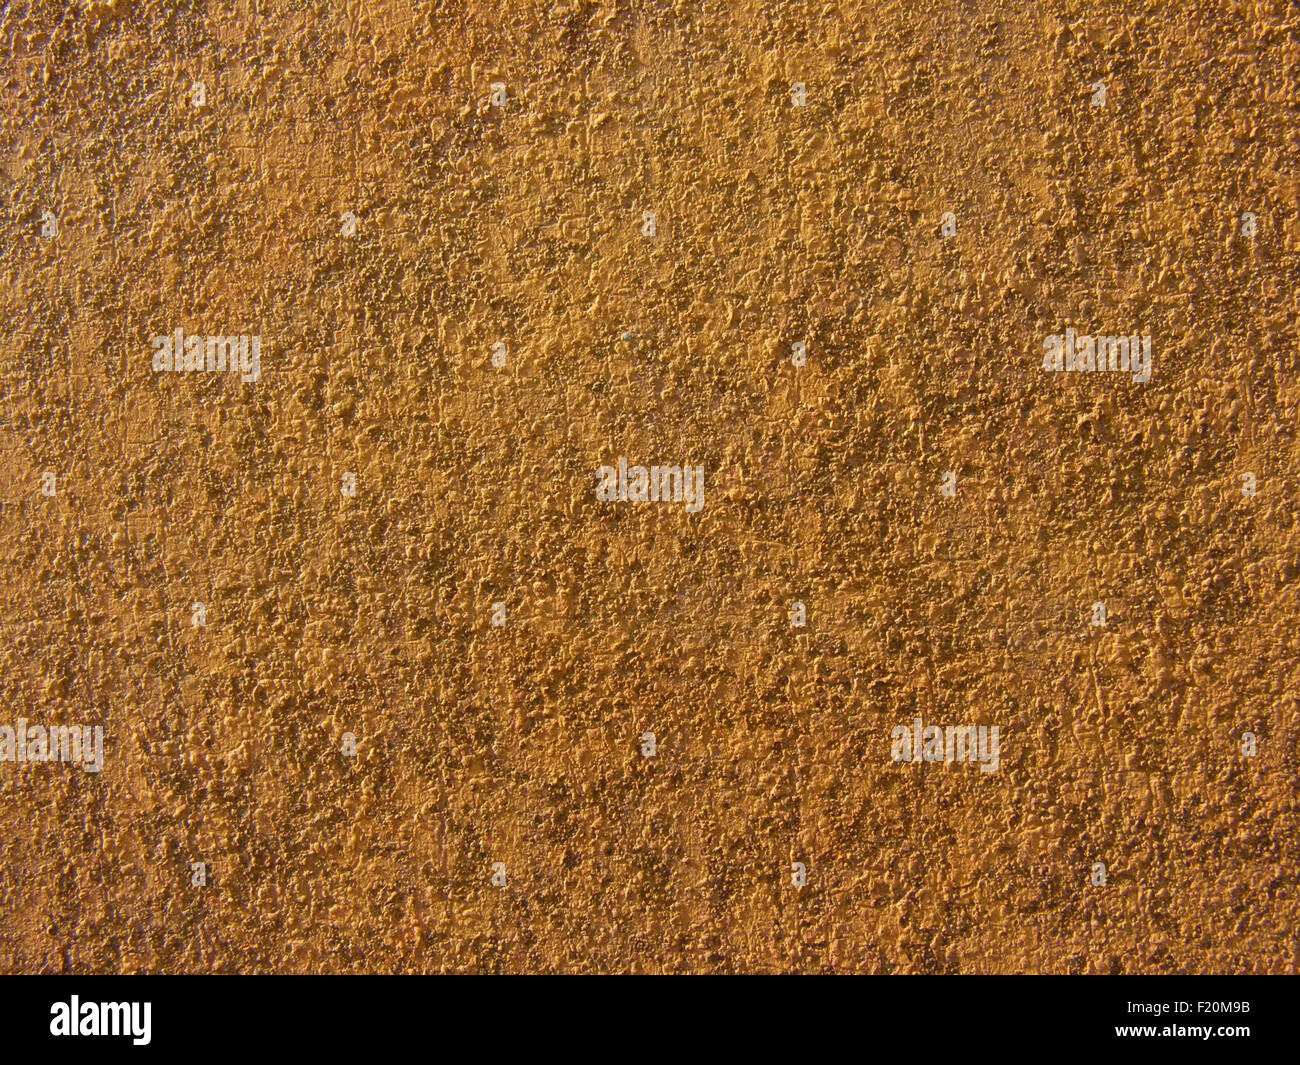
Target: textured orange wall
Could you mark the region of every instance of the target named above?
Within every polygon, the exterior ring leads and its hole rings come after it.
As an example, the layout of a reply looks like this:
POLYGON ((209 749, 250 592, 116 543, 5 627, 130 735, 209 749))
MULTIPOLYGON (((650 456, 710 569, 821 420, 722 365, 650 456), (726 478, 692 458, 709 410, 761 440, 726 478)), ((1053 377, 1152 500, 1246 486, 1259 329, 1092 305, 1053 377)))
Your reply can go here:
POLYGON ((384 971, 1295 972, 1297 967, 1297 254, 1296 17, 1287 4, 786 3, 465 5, 414 3, 19 3, 4 10, 0 134, 0 577, 0 724, 102 723, 104 769, 0 761, 0 969, 7 971, 384 971), (1153 336, 1153 378, 1043 372, 1043 340, 1065 331, 1153 336), (261 378, 153 371, 151 338, 184 332, 261 336, 261 378), (891 761, 891 728, 915 720, 1000 727, 1000 766, 891 761), (598 501, 594 471, 618 461, 705 467, 705 507, 598 501))

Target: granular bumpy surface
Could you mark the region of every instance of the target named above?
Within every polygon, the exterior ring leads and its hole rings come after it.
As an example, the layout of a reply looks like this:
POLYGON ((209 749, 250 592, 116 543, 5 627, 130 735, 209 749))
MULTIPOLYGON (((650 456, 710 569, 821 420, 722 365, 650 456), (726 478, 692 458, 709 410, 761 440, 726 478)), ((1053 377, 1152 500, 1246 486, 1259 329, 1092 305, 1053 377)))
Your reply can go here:
POLYGON ((899 2, 517 3, 15 1, 0 14, 0 811, 0 970, 14 972, 390 972, 1295 973, 1300 702, 1297 83, 1300 22, 1288 3, 899 2))

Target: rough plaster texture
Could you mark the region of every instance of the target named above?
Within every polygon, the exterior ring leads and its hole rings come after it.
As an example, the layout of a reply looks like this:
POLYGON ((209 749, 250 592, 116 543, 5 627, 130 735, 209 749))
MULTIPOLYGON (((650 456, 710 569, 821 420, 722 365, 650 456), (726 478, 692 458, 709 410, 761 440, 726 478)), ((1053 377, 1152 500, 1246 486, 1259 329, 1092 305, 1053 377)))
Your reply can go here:
POLYGON ((15 3, 0 14, 0 493, 4 591, 0 723, 103 723, 105 768, 0 762, 0 967, 7 971, 385 971, 1294 972, 1297 967, 1298 526, 1297 521, 1297 9, 1285 3, 657 3, 15 3), (1043 372, 1042 339, 1065 329, 1153 335, 1153 378, 1043 372), (261 335, 261 378, 153 372, 150 340, 174 330, 261 335), (890 729, 915 719, 1000 726, 1000 768, 890 761, 890 729), (706 467, 706 506, 598 502, 594 470, 618 459, 706 467))

